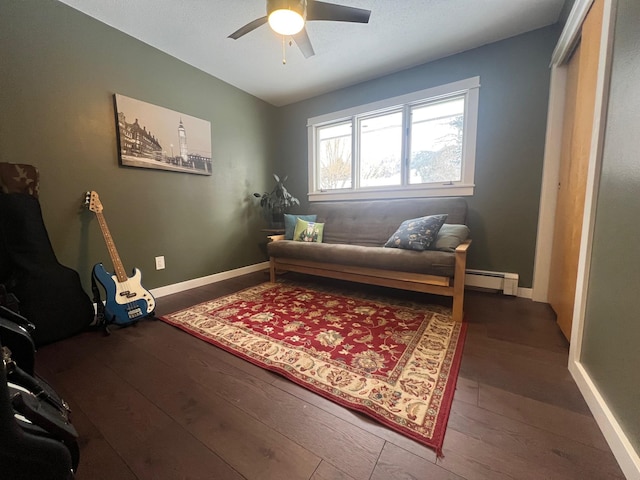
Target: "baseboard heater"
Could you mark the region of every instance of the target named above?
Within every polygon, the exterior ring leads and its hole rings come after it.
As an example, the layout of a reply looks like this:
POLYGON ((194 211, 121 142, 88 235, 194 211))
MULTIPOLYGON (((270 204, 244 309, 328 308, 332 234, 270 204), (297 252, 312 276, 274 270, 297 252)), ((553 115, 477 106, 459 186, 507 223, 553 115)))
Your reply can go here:
POLYGON ((476 287, 493 290, 501 291, 505 295, 517 296, 518 292, 518 282, 519 278, 518 274, 512 273, 467 269, 465 276, 465 286, 470 287, 476 287))

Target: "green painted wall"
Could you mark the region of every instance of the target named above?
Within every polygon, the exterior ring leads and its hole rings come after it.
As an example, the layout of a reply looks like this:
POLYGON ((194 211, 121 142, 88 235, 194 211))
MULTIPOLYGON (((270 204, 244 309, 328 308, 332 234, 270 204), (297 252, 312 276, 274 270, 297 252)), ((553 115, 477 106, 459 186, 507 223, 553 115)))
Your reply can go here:
POLYGON ((274 107, 54 0, 0 0, 0 161, 35 164, 41 172, 41 202, 45 223, 60 262, 78 270, 87 287, 92 265, 100 261, 111 264, 95 217, 80 208, 84 190, 97 190, 105 208, 105 216, 126 269, 142 268, 144 285, 150 289, 265 261, 259 230, 264 224, 249 194, 271 186, 274 156, 274 107), (136 168, 125 168, 118 166, 113 94, 118 93, 210 121, 212 128, 213 172, 211 177, 136 168), (165 255, 167 269, 155 271, 154 256, 165 255))
POLYGON ((640 161, 640 93, 637 88, 640 83, 640 30, 640 3, 633 1, 619 1, 617 9, 611 81, 600 183, 597 201, 581 361, 638 454, 640 454, 640 326, 638 319, 638 295, 640 291, 640 251, 637 246, 640 235, 640 161))
MULTIPOLYGON (((306 198, 308 166, 306 120, 311 117, 475 76, 480 76, 479 116, 474 196, 468 198, 470 210, 469 221, 474 241, 469 253, 469 268, 519 273, 521 287, 531 287, 532 283, 542 170, 550 73, 549 64, 559 33, 557 27, 549 27, 492 44, 281 108, 278 113, 280 117, 280 137, 287 139, 281 143, 280 156, 284 165, 279 172, 290 175, 289 188, 301 200, 306 198)), ((303 204, 298 211, 305 210, 303 204)))

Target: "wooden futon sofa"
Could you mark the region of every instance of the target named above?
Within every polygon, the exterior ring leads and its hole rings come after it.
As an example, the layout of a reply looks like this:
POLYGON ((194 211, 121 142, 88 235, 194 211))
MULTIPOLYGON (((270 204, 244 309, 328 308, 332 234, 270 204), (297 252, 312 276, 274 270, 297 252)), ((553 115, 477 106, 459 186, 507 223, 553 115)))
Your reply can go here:
POLYGON ((273 241, 266 246, 270 259, 270 280, 275 283, 277 272, 290 271, 452 297, 453 301, 452 316, 455 321, 463 321, 464 286, 467 250, 471 242, 466 224, 467 204, 462 197, 426 198, 374 201, 321 202, 311 204, 309 214, 316 215, 316 222, 323 224, 322 242, 310 242, 285 239, 284 235, 271 237, 273 241), (445 224, 441 227, 435 240, 426 250, 419 251, 405 248, 390 248, 384 246, 401 224, 407 220, 446 213, 445 224))

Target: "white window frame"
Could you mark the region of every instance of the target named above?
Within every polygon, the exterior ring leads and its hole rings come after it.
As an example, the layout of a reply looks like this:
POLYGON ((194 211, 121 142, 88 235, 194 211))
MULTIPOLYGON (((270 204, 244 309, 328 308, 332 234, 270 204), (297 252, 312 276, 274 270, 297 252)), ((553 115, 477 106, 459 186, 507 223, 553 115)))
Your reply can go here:
POLYGON ((474 192, 474 181, 480 77, 476 76, 471 78, 343 110, 311 118, 307 120, 308 140, 309 201, 352 200, 363 199, 408 198, 443 196, 471 196, 474 192), (352 188, 321 191, 316 188, 317 172, 318 167, 316 161, 317 148, 316 133, 318 128, 345 121, 352 123, 352 175, 356 174, 359 168, 358 139, 358 127, 360 118, 391 110, 403 109, 405 113, 404 120, 403 161, 407 162, 407 143, 409 139, 408 114, 411 106, 444 99, 461 95, 465 97, 461 180, 442 184, 435 183, 410 185, 403 179, 403 186, 358 188, 355 175, 352 179, 352 188))

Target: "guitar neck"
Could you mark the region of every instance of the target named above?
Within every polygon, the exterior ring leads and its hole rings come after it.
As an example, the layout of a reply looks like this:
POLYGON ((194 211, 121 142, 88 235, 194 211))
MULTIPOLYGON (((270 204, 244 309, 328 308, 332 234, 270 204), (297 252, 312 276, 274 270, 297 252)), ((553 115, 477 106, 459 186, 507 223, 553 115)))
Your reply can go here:
POLYGON ((113 264, 116 276, 119 282, 125 282, 128 278, 117 250, 102 212, 95 212, 108 250, 113 264))

